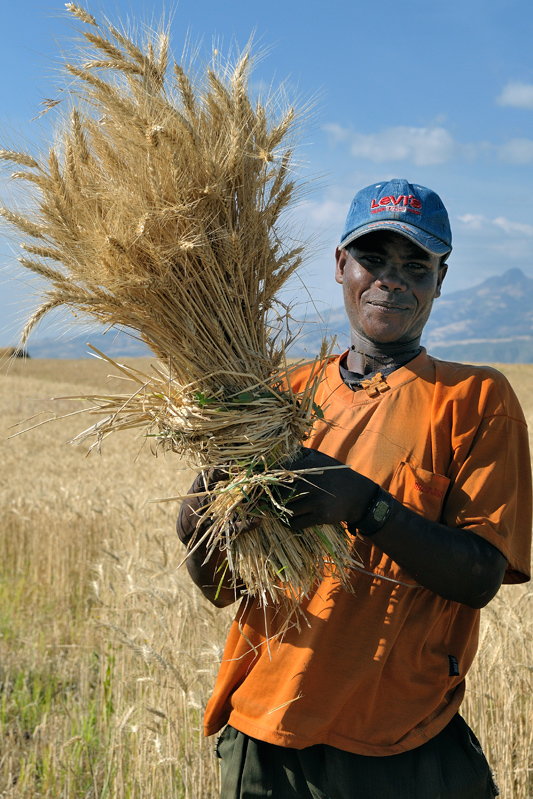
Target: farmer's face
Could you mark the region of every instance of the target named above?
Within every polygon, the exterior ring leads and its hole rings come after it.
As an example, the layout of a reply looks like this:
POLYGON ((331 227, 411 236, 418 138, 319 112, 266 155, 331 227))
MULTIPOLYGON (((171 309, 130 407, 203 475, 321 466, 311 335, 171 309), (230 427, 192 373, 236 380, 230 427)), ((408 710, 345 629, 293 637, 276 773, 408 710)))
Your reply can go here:
POLYGON ((430 314, 434 299, 440 296, 442 282, 448 269, 446 265, 440 265, 440 257, 426 252, 400 234, 378 231, 357 239, 350 247, 350 251, 336 249, 336 281, 342 285, 346 311, 349 318, 351 330, 375 344, 400 344, 415 340, 420 336, 430 314))

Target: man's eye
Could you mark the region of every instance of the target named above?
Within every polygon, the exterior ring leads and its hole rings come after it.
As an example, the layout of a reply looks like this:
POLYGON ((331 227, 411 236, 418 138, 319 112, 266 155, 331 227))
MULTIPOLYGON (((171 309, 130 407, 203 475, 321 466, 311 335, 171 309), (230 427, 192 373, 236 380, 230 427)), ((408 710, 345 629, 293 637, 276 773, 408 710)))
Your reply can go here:
POLYGON ((428 268, 425 264, 413 262, 408 264, 408 268, 418 271, 424 271, 428 268))

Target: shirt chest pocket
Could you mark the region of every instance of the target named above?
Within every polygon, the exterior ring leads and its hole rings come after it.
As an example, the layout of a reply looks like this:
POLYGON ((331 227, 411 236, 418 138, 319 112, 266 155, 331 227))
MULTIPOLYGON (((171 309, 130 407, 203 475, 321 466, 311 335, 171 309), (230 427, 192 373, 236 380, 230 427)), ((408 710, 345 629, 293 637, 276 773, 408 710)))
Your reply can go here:
POLYGON ((388 490, 402 504, 429 520, 440 521, 444 500, 451 480, 445 476, 436 474, 420 468, 414 469, 408 462, 401 462, 395 472, 388 490))

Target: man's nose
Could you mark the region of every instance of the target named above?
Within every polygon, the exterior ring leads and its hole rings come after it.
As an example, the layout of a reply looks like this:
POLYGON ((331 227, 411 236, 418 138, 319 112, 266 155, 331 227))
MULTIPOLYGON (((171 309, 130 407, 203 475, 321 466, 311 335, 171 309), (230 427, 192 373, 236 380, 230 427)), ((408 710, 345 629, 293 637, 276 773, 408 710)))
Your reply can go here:
POLYGON ((389 263, 384 265, 377 278, 376 282, 381 289, 391 291, 404 291, 406 288, 406 283, 401 270, 398 266, 389 263))

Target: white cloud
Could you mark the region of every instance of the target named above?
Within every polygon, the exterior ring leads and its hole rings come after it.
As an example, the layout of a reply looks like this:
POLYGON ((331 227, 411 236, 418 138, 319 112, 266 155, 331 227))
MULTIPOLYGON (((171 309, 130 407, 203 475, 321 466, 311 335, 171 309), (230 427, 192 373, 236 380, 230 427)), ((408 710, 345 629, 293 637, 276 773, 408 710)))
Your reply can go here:
POLYGON ((458 216, 458 220, 469 230, 474 232, 489 231, 491 228, 493 232, 497 229, 502 230, 507 234, 514 237, 533 237, 533 225, 522 223, 512 221, 502 216, 492 219, 492 220, 480 214, 466 214, 462 216, 458 216))
POLYGON ((438 165, 452 161, 460 147, 445 128, 438 126, 416 128, 403 126, 389 128, 377 133, 365 134, 349 130, 337 124, 325 125, 326 131, 331 135, 335 143, 348 143, 352 157, 365 158, 376 163, 391 161, 405 161, 418 166, 438 165))
POLYGON ((517 165, 533 163, 533 140, 524 138, 516 138, 510 140, 499 148, 499 155, 500 159, 508 163, 517 165))
POLYGON ((522 165, 533 164, 533 139, 523 138, 513 138, 500 146, 486 141, 463 144, 455 140, 447 129, 437 125, 417 128, 404 126, 392 127, 375 133, 365 134, 334 123, 324 127, 334 145, 341 144, 346 145, 354 158, 366 159, 375 163, 402 161, 418 166, 433 166, 448 163, 459 157, 470 161, 481 155, 491 158, 497 157, 502 161, 511 165, 522 165))
POLYGON ((533 225, 513 222, 503 217, 499 217, 493 220, 493 224, 500 228, 510 235, 518 235, 533 236, 533 225))
POLYGON ((497 97, 496 101, 499 105, 506 106, 529 109, 533 110, 533 85, 520 82, 509 82, 504 88, 501 94, 497 97))
POLYGON ((345 219, 349 203, 331 199, 327 199, 320 202, 311 202, 307 203, 302 206, 304 212, 307 219, 311 219, 313 222, 323 224, 335 224, 340 221, 342 223, 345 219))
POLYGON ((467 214, 458 217, 459 221, 463 223, 468 229, 478 231, 482 230, 484 226, 488 223, 488 219, 482 215, 478 214, 467 214))
POLYGON ((329 123, 324 126, 324 128, 329 135, 335 144, 341 142, 345 142, 349 141, 352 134, 350 130, 336 123, 329 123))
POLYGON ((502 263, 514 261, 525 271, 529 271, 532 255, 532 243, 530 238, 526 237, 507 237, 504 239, 499 239, 492 243, 487 249, 487 251, 497 255, 502 259, 502 263))

